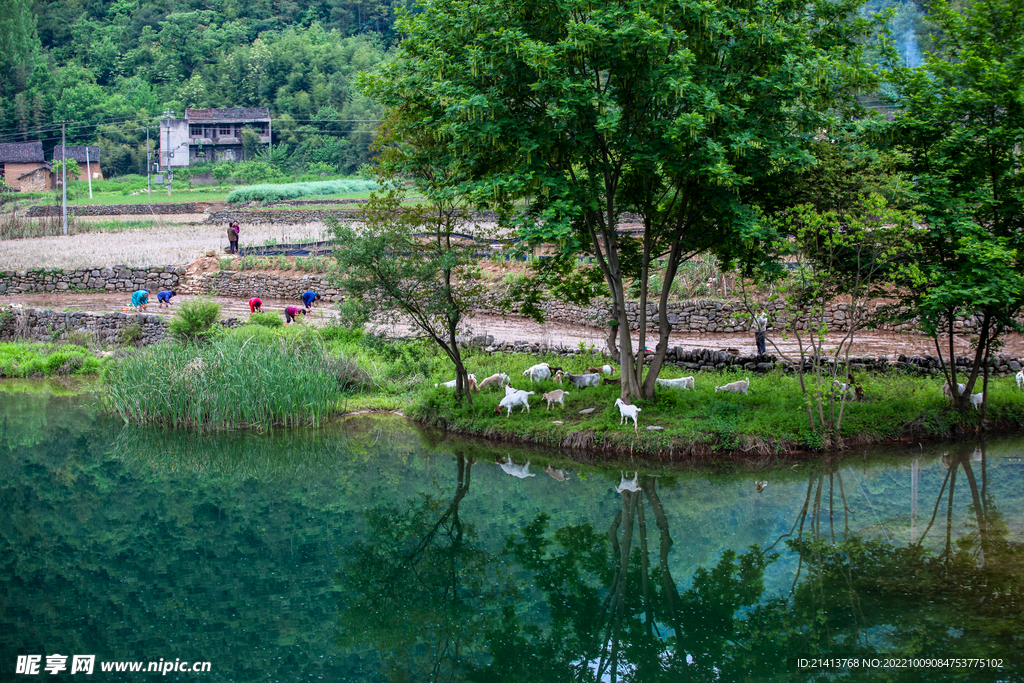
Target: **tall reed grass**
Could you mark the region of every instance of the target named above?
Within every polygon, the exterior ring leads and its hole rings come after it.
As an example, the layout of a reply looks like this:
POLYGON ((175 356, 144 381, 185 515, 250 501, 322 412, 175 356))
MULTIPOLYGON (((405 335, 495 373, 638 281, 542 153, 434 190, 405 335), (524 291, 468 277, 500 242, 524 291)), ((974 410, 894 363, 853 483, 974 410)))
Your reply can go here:
POLYGON ((161 344, 119 361, 108 371, 105 406, 128 422, 208 429, 252 428, 267 429, 280 426, 319 425, 337 411, 347 387, 370 380, 348 361, 328 355, 322 343, 314 335, 275 335, 269 328, 247 327, 221 335, 204 346, 174 343, 161 344))

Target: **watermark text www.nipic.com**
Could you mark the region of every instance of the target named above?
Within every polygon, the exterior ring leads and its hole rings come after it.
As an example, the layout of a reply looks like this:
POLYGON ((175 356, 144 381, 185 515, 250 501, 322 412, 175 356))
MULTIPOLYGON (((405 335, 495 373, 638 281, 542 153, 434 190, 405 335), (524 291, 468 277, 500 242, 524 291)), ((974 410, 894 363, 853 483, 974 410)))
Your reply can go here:
POLYGON ((96 655, 71 655, 51 654, 53 655, 21 655, 17 657, 15 673, 23 675, 57 674, 62 673, 92 675, 95 671, 106 672, 125 672, 158 673, 165 676, 169 673, 199 673, 210 672, 211 662, 174 660, 144 661, 96 661, 96 655))

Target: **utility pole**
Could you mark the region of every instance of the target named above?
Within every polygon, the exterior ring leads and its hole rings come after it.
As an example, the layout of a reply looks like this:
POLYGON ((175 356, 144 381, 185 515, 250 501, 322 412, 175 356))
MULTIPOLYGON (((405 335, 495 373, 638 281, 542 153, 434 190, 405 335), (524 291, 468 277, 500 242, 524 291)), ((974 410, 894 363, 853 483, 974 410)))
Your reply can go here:
POLYGON ((66 122, 62 122, 62 143, 61 147, 62 151, 62 217, 63 235, 68 235, 67 224, 67 204, 66 181, 66 155, 65 128, 66 122))
POLYGON ((87 174, 88 185, 89 191, 89 196, 91 200, 93 197, 91 182, 91 165, 89 153, 89 146, 87 143, 85 146, 86 152, 87 174))
POLYGON ((151 174, 152 166, 150 156, 150 151, 149 128, 148 123, 146 128, 147 142, 147 188, 148 194, 151 198, 151 174))

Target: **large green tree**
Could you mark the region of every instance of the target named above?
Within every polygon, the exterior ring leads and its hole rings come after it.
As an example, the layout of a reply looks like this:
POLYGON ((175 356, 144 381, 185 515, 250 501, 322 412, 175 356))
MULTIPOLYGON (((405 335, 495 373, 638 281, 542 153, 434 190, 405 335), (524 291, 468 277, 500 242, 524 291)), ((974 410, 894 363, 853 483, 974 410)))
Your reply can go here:
POLYGON ((1024 138, 1024 0, 981 0, 956 11, 946 1, 932 4, 933 16, 943 34, 921 69, 896 68, 892 73, 899 110, 887 131, 904 161, 904 171, 914 179, 913 198, 927 230, 918 253, 902 272, 902 317, 919 317, 924 330, 933 336, 940 356, 945 356, 946 371, 958 406, 966 408, 975 383, 1004 332, 1020 328, 1016 320, 1024 305, 1024 176, 1021 172, 1021 142, 1024 138), (954 336, 961 333, 957 319, 966 316, 975 317, 974 359, 963 396, 957 389, 954 336), (949 344, 944 355, 940 342, 942 335, 949 344))
MULTIPOLYGON (((530 243, 558 243, 564 256, 551 262, 566 269, 580 252, 594 255, 613 303, 611 346, 623 365, 623 397, 650 396, 668 347, 669 324, 665 304, 679 263, 701 252, 714 252, 723 262, 751 256, 762 231, 756 207, 772 196, 768 189, 811 160, 804 144, 826 122, 824 112, 858 76, 856 38, 868 25, 850 17, 856 3, 804 1, 774 3, 731 0, 716 3, 625 0, 596 4, 583 0, 445 2, 424 0, 418 13, 404 15, 400 25, 405 37, 397 60, 366 81, 367 91, 388 108, 396 136, 432 136, 434 144, 460 155, 451 186, 479 203, 505 210, 530 243), (657 259, 665 260, 656 354, 645 382, 643 356, 634 357, 625 304, 629 280, 640 278, 642 301, 647 298, 648 273, 657 259), (620 217, 625 210, 640 214, 645 229, 637 239, 619 233, 620 217), (515 201, 526 199, 525 210, 511 213, 515 201)), ((647 316, 640 316, 640 348, 645 347, 647 316)))

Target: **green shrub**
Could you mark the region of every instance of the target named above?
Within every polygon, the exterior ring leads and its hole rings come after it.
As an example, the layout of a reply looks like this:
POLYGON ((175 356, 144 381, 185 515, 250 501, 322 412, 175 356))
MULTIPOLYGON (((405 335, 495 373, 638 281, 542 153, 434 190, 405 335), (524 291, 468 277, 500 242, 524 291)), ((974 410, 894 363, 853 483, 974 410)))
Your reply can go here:
POLYGON ((133 345, 137 346, 142 341, 143 335, 141 325, 137 322, 133 322, 122 329, 118 337, 118 342, 122 345, 133 345))
POLYGON ((283 328, 284 324, 281 317, 272 313, 257 313, 259 312, 251 314, 247 324, 271 328, 283 328))
POLYGON ((276 201, 299 198, 309 196, 364 192, 378 189, 379 185, 372 181, 360 179, 345 179, 315 182, 278 184, 264 184, 238 188, 230 192, 225 199, 229 203, 252 201, 276 201))
POLYGON ((13 343, 0 343, 0 376, 9 377, 30 377, 34 375, 77 375, 96 374, 101 370, 102 362, 87 349, 77 345, 68 344, 58 345, 39 343, 11 342, 13 343))
POLYGON ((206 298, 200 297, 183 302, 179 307, 177 313, 169 325, 169 330, 176 339, 188 341, 203 341, 209 339, 215 332, 215 326, 219 319, 221 311, 220 305, 206 298))

